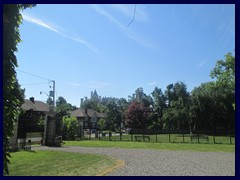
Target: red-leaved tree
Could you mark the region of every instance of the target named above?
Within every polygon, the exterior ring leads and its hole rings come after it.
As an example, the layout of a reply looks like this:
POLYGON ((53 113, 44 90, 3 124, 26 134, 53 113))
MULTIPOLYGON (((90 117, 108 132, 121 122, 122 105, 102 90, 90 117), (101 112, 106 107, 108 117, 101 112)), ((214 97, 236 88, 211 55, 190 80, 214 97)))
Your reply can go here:
POLYGON ((147 123, 150 110, 149 107, 146 107, 141 103, 133 101, 129 106, 127 111, 125 115, 126 119, 125 120, 125 124, 127 127, 139 129, 146 128, 147 123))

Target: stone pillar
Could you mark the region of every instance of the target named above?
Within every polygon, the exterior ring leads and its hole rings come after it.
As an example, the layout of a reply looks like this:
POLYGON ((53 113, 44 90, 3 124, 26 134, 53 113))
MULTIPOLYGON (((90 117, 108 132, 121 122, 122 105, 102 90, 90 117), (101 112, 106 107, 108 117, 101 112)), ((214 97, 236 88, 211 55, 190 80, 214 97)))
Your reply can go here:
POLYGON ((55 144, 56 128, 56 121, 55 114, 56 114, 51 108, 50 111, 46 113, 45 120, 44 128, 44 132, 43 145, 48 146, 54 146, 55 144))
POLYGON ((80 140, 83 140, 84 136, 83 127, 83 121, 79 120, 79 125, 80 133, 79 131, 80 135, 80 140))

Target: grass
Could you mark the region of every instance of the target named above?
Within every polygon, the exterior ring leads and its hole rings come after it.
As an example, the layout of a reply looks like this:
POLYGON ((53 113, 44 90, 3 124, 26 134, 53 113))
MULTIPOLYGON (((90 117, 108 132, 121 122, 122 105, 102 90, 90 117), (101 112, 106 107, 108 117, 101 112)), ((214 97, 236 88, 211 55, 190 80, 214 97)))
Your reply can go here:
POLYGON ((89 140, 85 140, 83 141, 63 141, 65 142, 64 146, 73 146, 94 147, 107 147, 124 148, 128 149, 129 148, 145 149, 164 150, 170 150, 174 151, 181 150, 191 151, 208 152, 226 152, 235 153, 235 145, 225 144, 201 144, 181 143, 162 143, 150 142, 146 142, 116 141, 109 141, 89 140))
POLYGON ((10 176, 87 176, 104 175, 109 172, 117 166, 122 163, 120 161, 105 155, 85 154, 74 153, 53 151, 21 151, 17 152, 11 153, 12 158, 11 159, 11 163, 9 167, 10 172, 10 176))

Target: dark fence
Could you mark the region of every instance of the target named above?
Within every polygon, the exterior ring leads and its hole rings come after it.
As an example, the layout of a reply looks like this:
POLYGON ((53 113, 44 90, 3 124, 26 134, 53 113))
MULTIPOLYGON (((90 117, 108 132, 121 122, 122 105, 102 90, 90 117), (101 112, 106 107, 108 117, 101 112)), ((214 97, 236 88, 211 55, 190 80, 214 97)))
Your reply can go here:
POLYGON ((233 132, 220 132, 215 133, 211 131, 195 131, 191 135, 189 131, 173 131, 165 130, 157 131, 153 131, 137 129, 132 129, 130 132, 126 133, 115 132, 107 131, 101 132, 101 131, 84 136, 84 139, 92 140, 109 141, 120 141, 151 142, 155 142, 162 143, 160 142, 177 143, 199 143, 220 144, 235 144, 235 133, 233 132))

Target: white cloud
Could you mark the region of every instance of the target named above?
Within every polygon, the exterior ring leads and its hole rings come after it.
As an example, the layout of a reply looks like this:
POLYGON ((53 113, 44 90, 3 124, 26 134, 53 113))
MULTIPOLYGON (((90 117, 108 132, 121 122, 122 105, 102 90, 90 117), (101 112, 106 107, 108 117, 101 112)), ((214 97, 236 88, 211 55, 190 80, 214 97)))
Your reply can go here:
POLYGON ((30 22, 48 29, 56 33, 57 33, 63 37, 66 38, 70 39, 79 43, 80 43, 85 46, 94 53, 98 55, 99 51, 88 42, 82 38, 77 35, 73 35, 68 33, 64 33, 62 32, 52 25, 43 21, 43 20, 33 17, 24 13, 21 13, 24 20, 30 22))
POLYGON ((51 25, 46 23, 41 20, 30 16, 26 14, 22 13, 22 16, 24 20, 38 25, 46 28, 57 33, 59 33, 59 31, 51 25))
POLYGON ((122 31, 124 35, 128 37, 128 38, 133 40, 141 45, 142 45, 149 48, 153 48, 154 46, 153 44, 138 36, 132 31, 131 30, 131 29, 126 26, 128 25, 124 25, 118 21, 118 20, 108 13, 102 8, 98 5, 90 5, 93 9, 101 15, 105 16, 110 22, 114 24, 122 31))
POLYGON ((90 81, 92 82, 88 82, 88 87, 91 88, 100 89, 104 88, 112 86, 111 85, 111 84, 106 82, 102 82, 90 81))
POLYGON ((154 80, 153 82, 148 83, 149 86, 153 86, 157 84, 154 80))
POLYGON ((206 61, 201 61, 201 62, 197 64, 198 69, 199 68, 203 67, 206 63, 206 61))
POLYGON ((108 88, 113 86, 110 84, 111 83, 105 82, 90 81, 86 83, 80 83, 72 82, 66 83, 69 85, 75 87, 89 88, 94 89, 103 89, 108 88))
POLYGON ((67 84, 74 87, 81 87, 83 85, 81 84, 72 82, 70 82, 68 83, 67 84))

